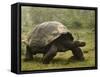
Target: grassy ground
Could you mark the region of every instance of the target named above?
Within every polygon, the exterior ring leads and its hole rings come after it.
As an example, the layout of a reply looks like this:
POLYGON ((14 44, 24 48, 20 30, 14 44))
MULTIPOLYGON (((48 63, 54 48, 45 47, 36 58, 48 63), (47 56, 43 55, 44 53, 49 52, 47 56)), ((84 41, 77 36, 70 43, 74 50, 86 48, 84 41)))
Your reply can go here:
MULTIPOLYGON (((21 61, 21 69, 22 71, 33 70, 38 70, 49 69, 53 69, 57 68, 55 69, 64 68, 68 68, 83 67, 90 67, 95 66, 95 52, 94 45, 95 47, 94 37, 95 37, 93 32, 89 30, 85 29, 79 30, 74 29, 70 30, 73 32, 77 32, 79 35, 80 40, 85 40, 86 44, 86 46, 82 48, 85 58, 85 61, 81 62, 73 61, 69 60, 69 59, 72 55, 71 51, 64 52, 62 53, 58 53, 56 57, 52 60, 50 64, 44 65, 46 64, 42 64, 42 56, 44 55, 40 54, 39 54, 35 56, 34 57, 33 61, 25 62, 23 61, 25 50, 25 45, 22 46, 22 50, 21 61)), ((22 40, 26 34, 25 33, 24 31, 22 34, 22 40)))
POLYGON ((52 69, 56 68, 54 69, 65 68, 69 68, 84 67, 91 67, 95 65, 93 51, 91 51, 87 54, 86 52, 85 57, 85 61, 81 62, 74 61, 70 61, 68 58, 72 55, 71 52, 62 53, 58 53, 56 57, 53 59, 51 63, 47 65, 43 64, 42 63, 42 58, 38 56, 40 55, 34 57, 33 61, 28 62, 24 62, 22 57, 22 69, 20 69, 24 71, 27 70, 39 70, 48 69, 52 69))

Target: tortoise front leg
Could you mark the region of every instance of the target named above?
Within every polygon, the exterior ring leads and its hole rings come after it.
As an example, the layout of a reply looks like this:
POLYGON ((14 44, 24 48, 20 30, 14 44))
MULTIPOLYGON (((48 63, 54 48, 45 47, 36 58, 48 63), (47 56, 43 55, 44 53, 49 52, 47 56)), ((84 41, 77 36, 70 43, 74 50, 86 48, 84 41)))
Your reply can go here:
POLYGON ((84 60, 84 56, 82 51, 80 47, 81 47, 85 46, 85 42, 75 41, 69 41, 67 42, 69 50, 71 50, 73 54, 74 55, 70 58, 77 60, 84 60))
POLYGON ((84 60, 84 56, 82 51, 81 48, 77 47, 78 48, 73 48, 72 50, 73 56, 71 58, 75 60, 83 61, 84 60))
POLYGON ((56 57, 57 50, 56 46, 52 45, 51 47, 45 55, 44 54, 43 60, 43 64, 49 64, 50 62, 54 57, 55 55, 56 57))

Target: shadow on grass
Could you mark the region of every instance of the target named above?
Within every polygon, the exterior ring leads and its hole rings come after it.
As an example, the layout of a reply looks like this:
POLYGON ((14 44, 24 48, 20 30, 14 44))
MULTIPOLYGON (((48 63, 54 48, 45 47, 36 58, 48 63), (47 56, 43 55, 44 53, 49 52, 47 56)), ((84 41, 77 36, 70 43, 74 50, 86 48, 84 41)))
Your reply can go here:
POLYGON ((52 61, 53 65, 54 63, 59 64, 60 64, 64 65, 72 63, 72 64, 78 62, 78 61, 74 59, 70 59, 72 58, 70 57, 65 59, 63 58, 57 58, 53 60, 52 61))
MULTIPOLYGON (((78 62, 69 58, 64 59, 66 58, 56 58, 54 59, 49 63, 52 64, 60 64, 65 65, 71 63, 73 63, 78 62)), ((26 62, 34 63, 43 64, 42 61, 42 57, 34 57, 33 60, 29 61, 26 62)), ((21 60, 24 62, 25 62, 23 59, 21 60)))

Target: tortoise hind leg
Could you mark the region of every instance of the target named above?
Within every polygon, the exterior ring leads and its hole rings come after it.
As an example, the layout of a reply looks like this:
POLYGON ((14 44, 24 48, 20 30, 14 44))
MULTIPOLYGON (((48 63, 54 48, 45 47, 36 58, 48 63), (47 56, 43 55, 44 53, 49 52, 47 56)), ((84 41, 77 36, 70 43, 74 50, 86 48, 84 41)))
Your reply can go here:
POLYGON ((28 61, 33 60, 33 53, 32 55, 31 50, 29 46, 26 46, 26 50, 25 57, 24 61, 28 61))
POLYGON ((44 55, 43 60, 43 64, 49 64, 50 62, 54 57, 55 55, 56 57, 57 50, 56 46, 53 45, 53 47, 52 45, 48 52, 44 55))

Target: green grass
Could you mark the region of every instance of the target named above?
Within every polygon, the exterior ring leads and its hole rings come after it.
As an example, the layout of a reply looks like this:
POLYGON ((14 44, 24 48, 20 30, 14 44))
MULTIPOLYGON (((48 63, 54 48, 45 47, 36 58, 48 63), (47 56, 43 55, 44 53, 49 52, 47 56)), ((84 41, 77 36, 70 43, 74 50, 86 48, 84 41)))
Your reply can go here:
POLYGON ((80 62, 82 61, 70 61, 69 58, 72 54, 70 53, 72 52, 58 53, 57 55, 51 62, 50 64, 45 64, 47 65, 43 64, 42 63, 42 57, 39 57, 39 55, 34 57, 34 59, 33 60, 28 62, 24 62, 23 59, 25 57, 22 57, 22 61, 21 64, 22 68, 21 69, 22 71, 29 70, 38 70, 49 69, 53 69, 66 68, 70 68, 85 67, 90 67, 95 66, 95 64, 94 60, 95 62, 94 58, 95 60, 94 55, 93 53, 95 52, 91 51, 87 54, 88 53, 83 54, 85 55, 85 61, 80 62))
MULTIPOLYGON (((86 42, 86 46, 82 48, 85 58, 85 61, 72 61, 68 59, 72 56, 72 55, 71 51, 67 51, 62 53, 59 52, 51 62, 50 64, 42 64, 42 57, 43 55, 41 54, 35 55, 33 60, 28 62, 24 62, 23 60, 25 56, 24 57, 25 50, 25 46, 26 45, 22 44, 22 48, 21 63, 21 69, 22 71, 33 70, 38 70, 49 69, 53 69, 66 68, 70 68, 85 67, 91 67, 95 66, 95 48, 94 50, 95 45, 94 38, 94 34, 91 30, 85 29, 78 30, 76 29, 71 29, 71 30, 73 33, 73 35, 75 31, 76 32, 79 34, 79 38, 80 40, 84 40, 86 42)), ((28 29, 27 31, 23 31, 22 34, 22 39, 25 39, 27 34, 28 29)), ((75 35, 74 37, 76 37, 75 35)))

